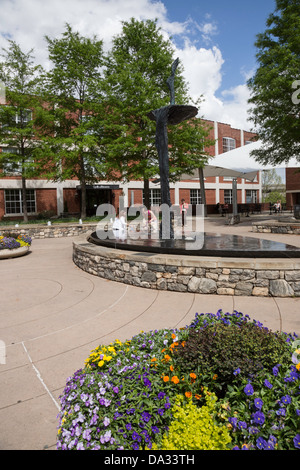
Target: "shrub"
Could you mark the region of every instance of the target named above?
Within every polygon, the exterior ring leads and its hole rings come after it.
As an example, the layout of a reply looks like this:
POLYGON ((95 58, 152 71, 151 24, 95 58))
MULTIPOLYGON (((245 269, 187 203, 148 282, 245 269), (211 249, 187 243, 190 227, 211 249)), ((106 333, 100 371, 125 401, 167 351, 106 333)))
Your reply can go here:
POLYGON ((174 350, 174 362, 181 372, 187 369, 206 376, 217 375, 216 386, 220 388, 219 397, 225 394, 227 385, 231 382, 236 370, 239 370, 239 378, 253 378, 261 369, 270 370, 278 363, 287 361, 290 357, 290 349, 284 339, 266 328, 262 328, 256 324, 244 321, 239 324, 218 322, 199 329, 192 329, 184 345, 180 344, 174 350))
POLYGON ((260 324, 237 312, 225 315, 220 311, 216 314, 196 315, 195 320, 183 329, 175 330, 166 329, 140 333, 124 343, 117 340, 107 346, 101 345, 93 350, 86 361, 84 369, 78 371, 68 379, 64 392, 61 396, 61 408, 57 444, 57 448, 65 450, 78 449, 123 450, 158 449, 196 449, 211 445, 217 449, 291 449, 300 448, 299 420, 300 416, 300 383, 299 340, 292 342, 298 335, 272 334, 260 324), (215 332, 218 357, 211 365, 208 360, 202 369, 199 357, 189 345, 190 338, 194 338, 196 352, 196 340, 200 338, 200 332, 209 331, 206 345, 213 362, 213 354, 208 344, 208 339, 215 340, 211 332, 215 332), (258 345, 254 340, 254 333, 249 335, 248 356, 254 351, 251 361, 238 352, 243 349, 239 334, 246 343, 246 332, 252 328, 259 335, 258 345), (227 356, 227 346, 239 359, 227 356), (225 363, 223 370, 219 362, 222 355, 225 363), (271 365, 279 356, 281 361, 275 365, 271 365), (263 347, 261 358, 257 347, 263 347), (179 353, 186 353, 186 362, 179 353), (246 364, 250 364, 252 368, 250 374, 246 364), (217 336, 225 331, 229 335, 217 336), (240 346, 234 350, 235 341, 240 346), (216 372, 223 375, 221 381, 216 372), (222 387, 221 395, 217 386, 222 387), (268 363, 268 356, 273 359, 268 363))

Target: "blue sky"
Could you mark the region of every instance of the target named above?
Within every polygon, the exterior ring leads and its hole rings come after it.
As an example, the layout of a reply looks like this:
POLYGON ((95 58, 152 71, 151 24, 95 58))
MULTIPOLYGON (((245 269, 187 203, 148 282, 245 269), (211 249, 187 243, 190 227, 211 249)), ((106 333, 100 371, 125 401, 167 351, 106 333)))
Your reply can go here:
MULTIPOLYGON (((161 0, 167 9, 167 15, 170 21, 178 21, 182 22, 190 18, 200 25, 210 22, 215 28, 207 41, 204 40, 201 33, 194 28, 190 36, 192 40, 197 41, 198 45, 202 47, 208 47, 214 45, 220 49, 224 62, 222 69, 222 84, 219 92, 239 85, 241 82, 241 77, 243 73, 247 74, 256 67, 256 60, 255 56, 256 52, 255 42, 257 34, 263 32, 266 28, 266 20, 271 13, 276 9, 276 0, 253 0, 249 1, 241 0, 213 0, 209 1, 205 0, 161 0)), ((180 37, 175 36, 174 40, 180 44, 180 37)))
POLYGON ((256 64, 255 57, 256 49, 254 45, 257 34, 265 30, 267 17, 275 10, 276 0, 254 0, 250 2, 242 0, 74 0, 0 0, 1 9, 0 20, 0 49, 7 46, 7 38, 16 41, 26 53, 33 47, 36 62, 49 67, 48 54, 45 35, 54 38, 60 36, 65 29, 65 24, 69 23, 76 32, 89 37, 94 35, 103 40, 107 51, 110 47, 113 36, 121 32, 121 21, 127 21, 134 17, 139 20, 156 19, 166 37, 172 37, 176 56, 180 59, 185 71, 185 76, 190 88, 190 95, 195 99, 202 95, 204 99, 198 114, 207 119, 228 123, 237 128, 251 129, 253 124, 249 122, 248 104, 249 92, 246 82, 254 73, 256 64))

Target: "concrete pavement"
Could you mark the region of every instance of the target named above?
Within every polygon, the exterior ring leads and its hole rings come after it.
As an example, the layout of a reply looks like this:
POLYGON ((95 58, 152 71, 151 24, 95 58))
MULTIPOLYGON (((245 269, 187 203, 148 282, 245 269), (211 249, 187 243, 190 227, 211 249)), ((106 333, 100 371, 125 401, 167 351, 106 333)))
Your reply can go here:
MULTIPOLYGON (((229 312, 238 310, 261 322, 271 329, 300 333, 300 298, 267 298, 220 296, 148 290, 106 280, 87 274, 75 266, 72 261, 72 238, 33 240, 31 252, 24 257, 0 261, 0 340, 6 351, 5 361, 0 361, 0 450, 55 449, 57 420, 60 403, 59 396, 62 392, 67 378, 83 365, 91 350, 100 344, 106 344, 116 339, 125 340, 139 332, 157 328, 186 326, 197 313, 216 313, 219 308, 229 312)), ((263 238, 274 237, 274 235, 251 234, 248 221, 237 226, 227 227, 219 218, 207 222, 206 231, 217 229, 263 238)), ((300 236, 285 236, 285 242, 300 245, 300 236)), ((275 235, 278 241, 283 241, 282 236, 275 235)))

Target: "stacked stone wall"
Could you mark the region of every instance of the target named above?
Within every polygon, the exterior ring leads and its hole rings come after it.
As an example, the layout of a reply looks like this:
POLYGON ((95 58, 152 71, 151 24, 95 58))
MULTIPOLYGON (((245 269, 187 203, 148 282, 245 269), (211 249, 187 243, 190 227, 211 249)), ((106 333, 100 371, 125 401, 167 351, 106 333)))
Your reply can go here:
POLYGON ((103 247, 89 246, 88 242, 81 244, 74 241, 73 248, 73 260, 76 265, 88 273, 107 279, 140 287, 162 290, 208 294, 250 296, 300 297, 300 262, 289 260, 268 260, 256 262, 245 262, 243 267, 243 260, 219 258, 202 258, 197 260, 193 256, 189 259, 166 255, 158 257, 157 262, 154 262, 155 257, 118 250, 111 250, 103 247))

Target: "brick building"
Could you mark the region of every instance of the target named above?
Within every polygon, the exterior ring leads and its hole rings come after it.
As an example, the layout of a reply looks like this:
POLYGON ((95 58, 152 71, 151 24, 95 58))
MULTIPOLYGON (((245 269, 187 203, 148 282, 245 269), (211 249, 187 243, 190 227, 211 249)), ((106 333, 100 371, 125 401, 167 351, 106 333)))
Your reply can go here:
POLYGON ((287 207, 291 207, 292 208, 296 205, 300 205, 300 168, 298 167, 286 167, 286 203, 287 207))
MULTIPOLYGON (((29 209, 29 216, 33 217, 46 211, 54 215, 59 215, 66 213, 80 215, 80 183, 75 180, 67 180, 60 183, 40 179, 27 180, 27 194, 29 209)), ((143 203, 143 181, 131 181, 127 183, 115 181, 99 181, 99 183, 87 187, 87 216, 95 215, 97 206, 103 203, 112 203, 117 210, 119 206, 119 197, 123 196, 126 207, 143 203)), ((207 150, 211 156, 220 156, 231 150, 251 143, 257 137, 253 133, 233 128, 228 124, 203 120, 211 129, 209 137, 217 142, 207 150)), ((12 175, 8 177, 0 177, 0 220, 7 218, 12 219, 22 217, 22 204, 21 177, 12 175)), ((205 193, 208 212, 213 212, 217 204, 232 203, 232 179, 223 177, 206 177, 205 182, 205 193)), ((199 179, 195 178, 184 177, 179 182, 170 184, 171 200, 172 204, 179 204, 183 197, 188 204, 200 204, 201 200, 199 179)), ((237 192, 238 204, 248 204, 261 202, 261 188, 260 173, 258 170, 256 181, 250 182, 242 178, 237 179, 237 192)), ((159 184, 151 180, 150 185, 152 205, 160 205, 160 191, 159 184)))

